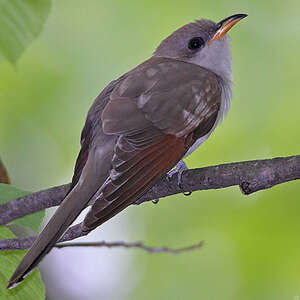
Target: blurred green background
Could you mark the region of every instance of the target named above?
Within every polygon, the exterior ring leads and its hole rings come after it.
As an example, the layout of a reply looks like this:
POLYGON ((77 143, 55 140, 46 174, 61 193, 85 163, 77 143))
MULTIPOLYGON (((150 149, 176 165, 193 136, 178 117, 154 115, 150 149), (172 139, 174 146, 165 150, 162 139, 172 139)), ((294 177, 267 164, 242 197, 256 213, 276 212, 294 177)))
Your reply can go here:
MULTIPOLYGON (((187 160, 187 165, 191 168, 230 162, 299 154, 299 127, 300 19, 300 2, 295 0, 279 1, 171 1, 95 1, 57 1, 52 1, 52 10, 41 35, 29 48, 14 67, 4 61, 0 61, 0 154, 9 171, 13 184, 26 190, 34 191, 70 181, 74 164, 79 148, 79 139, 87 111, 93 100, 108 83, 150 56, 160 41, 178 27, 195 19, 204 17, 218 21, 234 13, 248 13, 249 17, 241 22, 230 32, 232 48, 234 77, 234 97, 229 115, 206 143, 187 160)), ((300 219, 299 182, 290 182, 247 197, 242 195, 237 187, 214 191, 196 192, 189 198, 180 195, 163 199, 158 205, 146 204, 128 209, 121 214, 126 223, 132 240, 142 240, 151 245, 179 247, 205 240, 205 247, 200 250, 176 256, 163 254, 151 255, 138 251, 117 250, 126 259, 127 254, 132 259, 120 286, 112 286, 111 295, 106 299, 114 299, 114 291, 118 291, 118 299, 168 299, 293 300, 300 296, 300 219)), ((99 290, 103 281, 99 275, 99 290)))

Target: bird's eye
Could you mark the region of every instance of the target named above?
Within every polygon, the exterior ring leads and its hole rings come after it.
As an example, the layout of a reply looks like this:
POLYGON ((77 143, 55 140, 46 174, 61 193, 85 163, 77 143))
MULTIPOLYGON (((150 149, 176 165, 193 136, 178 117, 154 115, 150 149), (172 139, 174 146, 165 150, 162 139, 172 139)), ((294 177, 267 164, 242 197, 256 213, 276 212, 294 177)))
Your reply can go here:
POLYGON ((204 44, 204 40, 200 37, 195 37, 193 38, 189 41, 188 48, 192 50, 198 49, 202 47, 204 44))

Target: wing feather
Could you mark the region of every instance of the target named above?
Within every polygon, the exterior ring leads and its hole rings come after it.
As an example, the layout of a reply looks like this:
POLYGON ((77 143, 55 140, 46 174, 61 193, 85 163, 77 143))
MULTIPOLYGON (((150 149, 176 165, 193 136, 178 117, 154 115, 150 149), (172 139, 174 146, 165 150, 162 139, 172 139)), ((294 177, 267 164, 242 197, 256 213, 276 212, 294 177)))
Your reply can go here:
POLYGON ((100 209, 97 209, 97 201, 89 212, 84 221, 83 230, 89 231, 95 228, 124 208, 135 202, 138 198, 151 188, 154 183, 164 174, 170 170, 181 158, 184 154, 186 150, 184 139, 169 135, 167 135, 157 143, 144 149, 133 149, 134 156, 137 160, 126 161, 127 167, 123 169, 118 169, 118 171, 113 167, 110 177, 103 186, 99 203, 104 201, 110 204, 104 208, 101 204, 100 209))
POLYGON ((88 113, 85 123, 84 127, 81 133, 81 148, 76 161, 75 167, 70 189, 68 193, 72 190, 77 183, 82 173, 82 171, 87 161, 89 153, 93 140, 96 131, 102 131, 102 124, 101 119, 99 122, 99 118, 105 106, 108 104, 110 95, 112 91, 122 79, 121 77, 107 85, 105 89, 101 92, 95 100, 88 113))
POLYGON ((219 84, 217 75, 210 71, 195 65, 170 59, 153 58, 128 74, 125 80, 119 82, 110 94, 110 98, 101 115, 104 133, 118 136, 113 156, 110 174, 100 191, 100 195, 85 218, 82 230, 89 231, 95 228, 134 202, 153 186, 157 180, 175 166, 195 141, 214 126, 219 110, 221 98, 221 88, 219 84), (147 71, 151 68, 151 73, 147 71))

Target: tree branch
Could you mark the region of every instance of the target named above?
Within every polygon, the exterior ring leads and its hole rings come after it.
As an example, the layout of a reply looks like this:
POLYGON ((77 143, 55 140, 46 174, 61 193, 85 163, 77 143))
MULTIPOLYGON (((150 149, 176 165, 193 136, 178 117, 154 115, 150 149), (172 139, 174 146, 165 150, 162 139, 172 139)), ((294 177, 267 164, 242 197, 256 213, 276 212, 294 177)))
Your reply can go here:
MULTIPOLYGON (((260 190, 266 189, 278 184, 293 180, 300 179, 300 155, 288 157, 224 164, 216 166, 190 170, 185 171, 182 176, 182 183, 184 187, 184 191, 190 191, 214 189, 218 189, 236 185, 240 186, 241 191, 245 194, 250 194, 260 190)), ((31 194, 27 196, 13 200, 5 204, 0 206, 0 225, 4 225, 15 219, 42 209, 60 204, 69 188, 69 184, 67 184, 31 194)), ((144 202, 183 192, 178 186, 176 173, 169 181, 165 177, 159 182, 145 195, 135 204, 140 204, 144 202)), ((0 240, 0 250, 23 249, 29 248, 36 237, 27 238, 0 240)), ((59 242, 68 241, 88 234, 81 231, 81 224, 78 224, 68 229, 59 242)))
POLYGON ((0 225, 4 225, 16 219, 20 218, 24 216, 44 209, 59 205, 62 201, 68 190, 70 184, 67 184, 51 188, 30 194, 10 201, 4 204, 0 205, 0 225))
POLYGON ((114 247, 133 248, 137 248, 145 251, 151 254, 154 253, 162 253, 179 254, 190 251, 200 249, 204 244, 203 240, 197 244, 181 248, 176 249, 172 249, 167 247, 152 247, 144 245, 142 242, 127 243, 122 241, 118 241, 112 242, 101 241, 101 242, 74 243, 70 243, 58 244, 54 247, 58 248, 73 247, 105 247, 110 248, 114 247))
MULTIPOLYGON (((0 240, 0 251, 11 250, 21 250, 25 249, 30 248, 34 241, 36 237, 37 236, 32 236, 34 237, 17 238, 13 239, 6 239, 0 240)), ((81 224, 77 224, 77 225, 72 226, 67 230, 63 236, 58 242, 63 242, 68 241, 84 236, 88 234, 88 232, 82 232, 81 228, 81 224)))
MULTIPOLYGON (((79 224, 71 227, 74 234, 77 230, 77 233, 71 237, 69 229, 69 234, 65 235, 63 239, 60 240, 58 244, 55 245, 56 248, 75 247, 101 247, 114 248, 118 247, 129 248, 135 248, 143 250, 149 253, 163 253, 178 254, 190 251, 199 249, 203 246, 204 242, 202 241, 197 244, 181 248, 176 249, 172 249, 167 247, 152 247, 144 245, 142 242, 127 243, 122 241, 106 242, 107 241, 95 242, 67 243, 59 243, 72 238, 76 238, 78 234, 82 234, 80 227, 80 224, 79 224)), ((32 244, 35 238, 36 237, 30 237, 28 238, 14 239, 10 239, 0 240, 0 251, 15 250, 20 250, 29 248, 32 244)))
MULTIPOLYGON (((237 185, 240 186, 241 190, 244 194, 250 194, 260 190, 266 189, 278 184, 293 180, 300 179, 300 155, 288 157, 260 160, 232 163, 190 170, 185 171, 182 176, 182 184, 185 191, 192 191, 224 188, 237 185)), ((66 184, 61 186, 55 187, 28 195, 11 201, 0 206, 0 225, 4 225, 16 219, 43 209, 59 205, 63 199, 71 184, 66 184)), ((182 190, 178 187, 176 174, 174 174, 170 180, 162 179, 146 194, 135 204, 137 204, 175 194, 182 193, 182 190)))

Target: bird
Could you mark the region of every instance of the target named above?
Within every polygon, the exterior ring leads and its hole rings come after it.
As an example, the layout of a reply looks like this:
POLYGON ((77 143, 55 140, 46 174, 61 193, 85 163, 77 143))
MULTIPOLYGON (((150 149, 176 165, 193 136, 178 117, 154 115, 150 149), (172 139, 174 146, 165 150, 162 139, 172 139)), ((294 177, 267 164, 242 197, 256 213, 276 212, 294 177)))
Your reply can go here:
POLYGON ((177 180, 180 184, 180 176, 186 167, 183 160, 201 145, 206 140, 228 112, 232 96, 232 60, 228 32, 234 25, 247 16, 246 14, 236 14, 217 22, 206 19, 200 19, 187 24, 178 29, 161 42, 151 57, 133 69, 108 84, 94 101, 88 112, 84 127, 81 134, 81 149, 76 161, 70 190, 48 223, 41 232, 25 255, 10 279, 7 287, 12 288, 22 281, 39 263, 50 250, 96 194, 98 195, 82 223, 82 231, 90 232, 135 202, 143 195, 161 178, 174 169, 179 175, 177 180))

